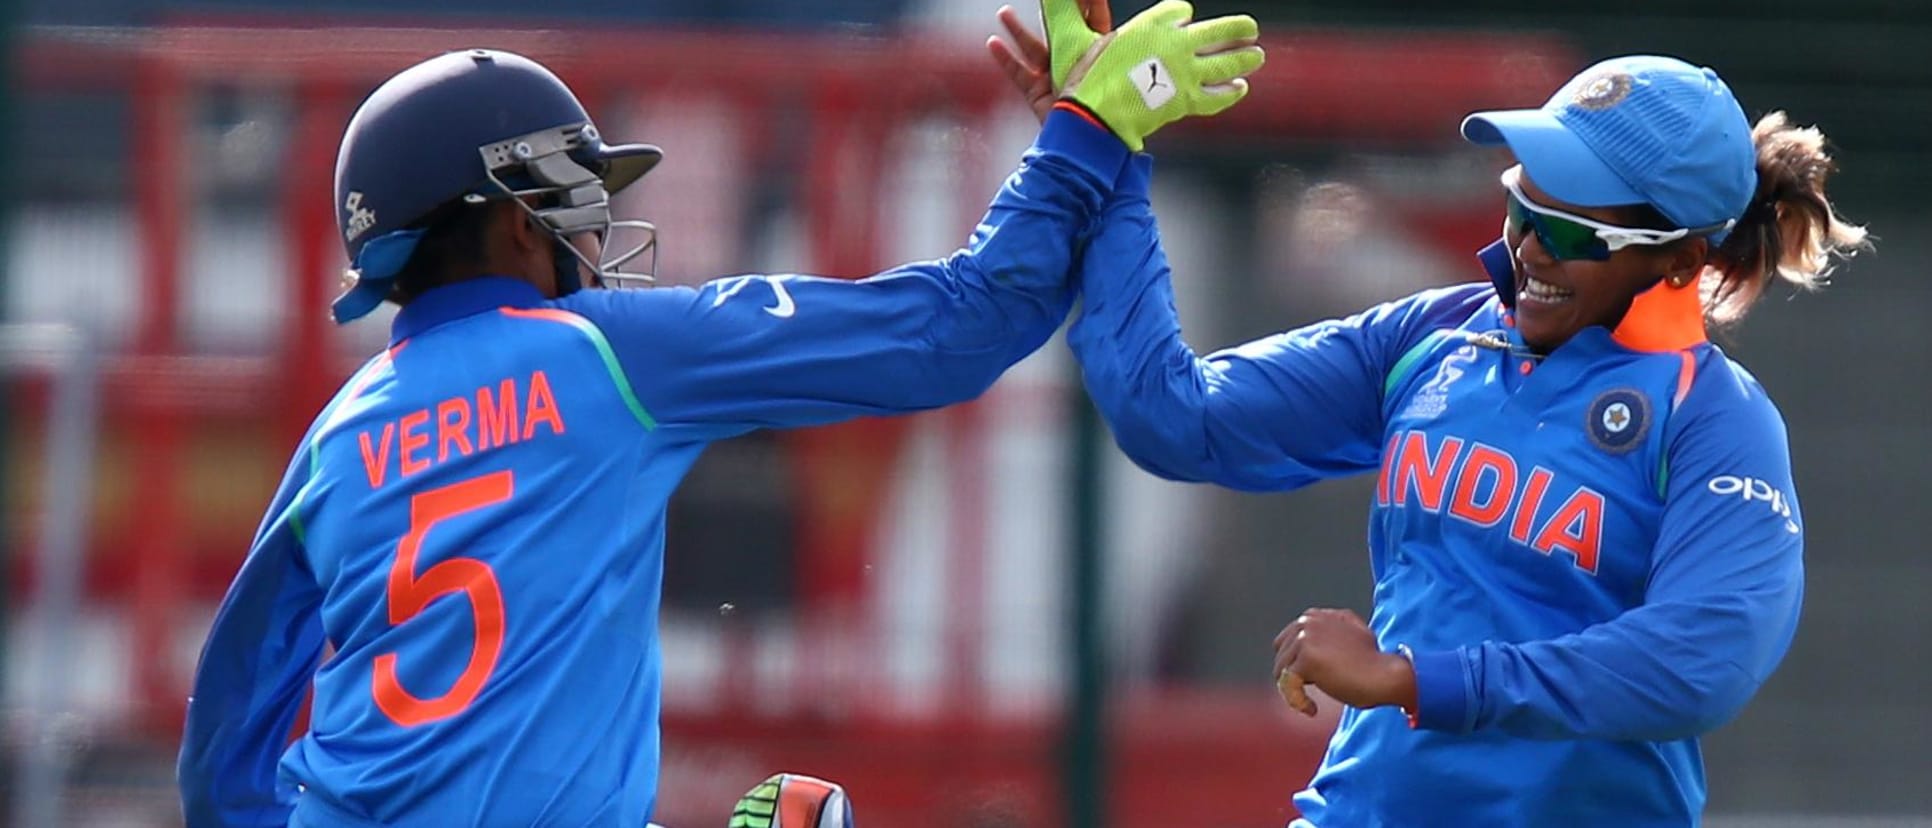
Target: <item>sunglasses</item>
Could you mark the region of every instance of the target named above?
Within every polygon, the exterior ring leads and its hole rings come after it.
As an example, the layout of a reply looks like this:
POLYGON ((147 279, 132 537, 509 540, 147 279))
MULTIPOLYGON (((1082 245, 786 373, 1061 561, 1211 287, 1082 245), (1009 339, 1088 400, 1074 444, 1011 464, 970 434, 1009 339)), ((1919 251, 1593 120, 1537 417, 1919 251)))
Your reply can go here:
POLYGON ((1520 238, 1526 231, 1533 231, 1542 247, 1558 260, 1607 260, 1617 250, 1636 245, 1661 245, 1694 235, 1703 235, 1729 229, 1735 220, 1705 227, 1664 230, 1615 226, 1538 204, 1527 197, 1521 189, 1522 167, 1514 166, 1502 173, 1501 182, 1510 195, 1506 210, 1505 231, 1511 239, 1520 238))

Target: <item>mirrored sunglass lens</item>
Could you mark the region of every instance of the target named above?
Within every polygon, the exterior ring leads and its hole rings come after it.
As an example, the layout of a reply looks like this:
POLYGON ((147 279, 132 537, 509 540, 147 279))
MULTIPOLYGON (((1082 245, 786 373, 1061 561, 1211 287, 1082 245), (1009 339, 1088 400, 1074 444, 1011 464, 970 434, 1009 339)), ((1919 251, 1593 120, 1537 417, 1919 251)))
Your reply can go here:
POLYGON ((1528 222, 1527 211, 1514 196, 1509 196, 1507 200, 1505 222, 1505 232, 1511 239, 1513 244, 1525 233, 1528 222))
POLYGON ((1555 216, 1537 215, 1542 240, 1549 246, 1553 255, 1560 259, 1581 259, 1600 260, 1609 258, 1607 244, 1598 236, 1593 228, 1555 216))
POLYGON ((1562 260, 1586 259, 1591 260, 1603 260, 1609 257, 1608 246, 1596 233, 1593 228, 1559 217, 1538 213, 1531 210, 1513 193, 1508 204, 1506 231, 1516 236, 1523 232, 1526 225, 1535 231, 1539 241, 1552 257, 1562 260))

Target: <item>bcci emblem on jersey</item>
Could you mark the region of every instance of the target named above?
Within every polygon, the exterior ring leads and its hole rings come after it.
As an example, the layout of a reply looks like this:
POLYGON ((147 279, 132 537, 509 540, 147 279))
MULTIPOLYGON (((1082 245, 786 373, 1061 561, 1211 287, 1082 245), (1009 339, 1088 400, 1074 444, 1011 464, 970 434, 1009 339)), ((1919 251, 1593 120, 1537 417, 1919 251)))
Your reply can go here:
POLYGON ((1592 441, 1600 449, 1611 454, 1621 454, 1631 450, 1640 444, 1649 426, 1651 418, 1650 405, 1647 396, 1632 388, 1618 388, 1600 394, 1587 410, 1585 427, 1592 441))

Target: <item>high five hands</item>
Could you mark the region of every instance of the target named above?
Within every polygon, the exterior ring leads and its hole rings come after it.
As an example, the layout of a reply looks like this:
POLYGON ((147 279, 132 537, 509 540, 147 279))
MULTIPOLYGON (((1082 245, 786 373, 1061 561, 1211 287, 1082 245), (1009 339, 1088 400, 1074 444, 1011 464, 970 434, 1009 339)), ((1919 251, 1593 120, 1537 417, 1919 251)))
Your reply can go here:
POLYGON ((998 18, 1013 44, 994 36, 986 43, 993 59, 1042 121, 1057 101, 1070 100, 1085 109, 1135 151, 1143 150, 1145 138, 1166 124, 1189 116, 1219 114, 1247 95, 1248 77, 1265 62, 1254 19, 1243 14, 1192 22, 1193 7, 1183 0, 1164 0, 1114 30, 1106 0, 1040 0, 1045 39, 1030 32, 1010 5, 999 9, 998 18))

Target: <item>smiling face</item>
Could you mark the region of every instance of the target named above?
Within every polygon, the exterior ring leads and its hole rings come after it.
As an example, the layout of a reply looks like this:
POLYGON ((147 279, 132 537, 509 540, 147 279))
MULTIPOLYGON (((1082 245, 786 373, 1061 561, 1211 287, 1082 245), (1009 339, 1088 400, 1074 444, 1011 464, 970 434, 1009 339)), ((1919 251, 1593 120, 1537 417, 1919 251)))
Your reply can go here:
MULTIPOLYGON (((1662 246, 1633 245, 1611 252, 1606 260, 1556 259, 1528 226, 1512 225, 1506 237, 1514 265, 1517 291, 1515 319, 1525 343, 1544 353, 1559 347, 1586 327, 1597 326, 1613 329, 1620 324, 1636 296, 1668 276, 1684 282, 1702 268, 1707 244, 1700 238, 1662 246)), ((1564 203, 1543 192, 1525 172, 1520 179, 1521 192, 1533 203, 1611 225, 1627 226, 1635 210, 1625 207, 1588 208, 1564 203)))

